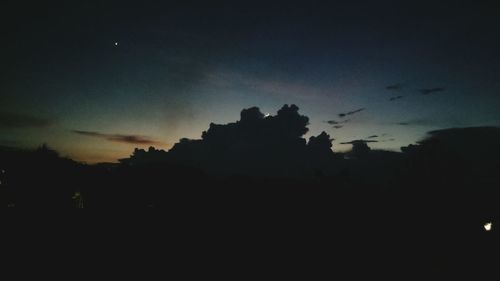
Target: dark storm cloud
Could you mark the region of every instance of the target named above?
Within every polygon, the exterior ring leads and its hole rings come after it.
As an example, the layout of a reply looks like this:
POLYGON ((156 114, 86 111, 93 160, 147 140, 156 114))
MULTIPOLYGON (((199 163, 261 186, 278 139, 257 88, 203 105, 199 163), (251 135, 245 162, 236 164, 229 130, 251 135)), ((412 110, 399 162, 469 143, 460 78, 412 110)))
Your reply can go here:
POLYGON ((418 90, 420 91, 422 95, 428 95, 433 93, 442 92, 446 90, 445 88, 439 87, 435 87, 437 88, 432 88, 422 89, 418 90))
POLYGON ((321 165, 321 160, 332 155, 331 146, 332 138, 324 132, 317 136, 311 136, 308 143, 302 136, 308 132, 309 117, 299 114, 299 108, 294 105, 284 105, 276 114, 265 117, 257 106, 241 110, 240 121, 224 124, 210 124, 209 129, 202 133, 202 138, 198 140, 182 139, 171 148, 168 152, 172 159, 203 166, 212 169, 220 169, 226 171, 232 171, 236 169, 247 172, 273 171, 280 173, 287 171, 294 166, 311 165, 321 165))
POLYGON ((86 136, 99 138, 107 140, 107 141, 125 143, 131 144, 150 145, 157 145, 161 143, 148 137, 136 135, 109 134, 107 134, 96 132, 89 131, 73 130, 72 132, 77 134, 86 136))
POLYGON ((398 84, 395 84, 387 86, 386 87, 387 90, 396 91, 401 90, 403 86, 401 83, 396 83, 398 84))
POLYGON ((400 96, 391 97, 389 100, 390 101, 394 101, 402 98, 404 97, 400 95, 400 96))
POLYGON ((495 142, 500 141, 500 127, 495 127, 492 126, 488 127, 474 127, 456 128, 452 128, 436 130, 426 133, 432 138, 450 141, 462 141, 466 140, 470 142, 476 141, 479 142, 486 140, 495 140, 495 142))
POLYGON ((15 128, 42 128, 51 126, 55 121, 44 118, 36 116, 29 115, 17 113, 5 112, 0 112, 0 128, 6 128, 10 129, 15 128))
POLYGON ((482 169, 491 169, 496 171, 498 166, 498 161, 500 154, 500 146, 497 144, 500 143, 500 127, 455 127, 446 129, 436 130, 428 132, 428 137, 418 142, 420 146, 437 148, 442 147, 447 147, 448 151, 453 151, 460 152, 460 158, 473 164, 477 167, 477 165, 482 165, 482 169))
POLYGON ((346 113, 341 113, 337 115, 341 118, 344 118, 346 116, 355 114, 360 112, 364 110, 365 110, 365 108, 361 108, 353 111, 350 111, 346 113))
POLYGON ((149 161, 161 161, 166 160, 172 163, 183 163, 209 173, 231 175, 233 174, 255 176, 259 177, 273 175, 296 177, 298 169, 312 174, 320 168, 338 164, 332 150, 332 138, 327 133, 323 132, 316 136, 310 136, 308 143, 303 137, 308 131, 309 117, 299 114, 299 108, 294 105, 285 105, 274 115, 265 116, 258 107, 242 109, 239 121, 222 124, 210 123, 209 129, 202 133, 201 139, 191 139, 183 138, 166 153, 151 148, 147 151, 136 149, 130 158, 119 160, 123 163, 136 163, 140 165, 149 161))

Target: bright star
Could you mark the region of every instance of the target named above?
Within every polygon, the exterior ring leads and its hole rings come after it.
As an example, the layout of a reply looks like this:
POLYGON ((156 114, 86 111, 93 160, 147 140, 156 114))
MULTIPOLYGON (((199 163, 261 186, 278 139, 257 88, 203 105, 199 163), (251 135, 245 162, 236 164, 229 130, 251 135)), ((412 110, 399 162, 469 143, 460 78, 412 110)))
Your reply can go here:
POLYGON ((120 43, 116 42, 114 44, 115 46, 119 46, 117 45, 120 43))

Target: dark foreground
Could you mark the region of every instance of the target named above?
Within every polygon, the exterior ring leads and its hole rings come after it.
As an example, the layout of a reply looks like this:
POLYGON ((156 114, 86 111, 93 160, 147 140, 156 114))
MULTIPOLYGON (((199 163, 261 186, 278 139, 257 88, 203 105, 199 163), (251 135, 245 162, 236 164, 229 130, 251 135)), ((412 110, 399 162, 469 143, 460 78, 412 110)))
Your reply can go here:
MULTIPOLYGON (((294 274, 301 272, 305 279, 324 272, 328 277, 346 273, 350 276, 388 274, 402 278, 414 276, 447 278, 469 274, 474 280, 482 276, 498 276, 500 253, 498 234, 500 207, 499 152, 489 146, 484 153, 477 150, 470 154, 454 149, 441 142, 428 142, 417 146, 406 148, 402 153, 362 150, 350 155, 332 154, 322 159, 313 151, 300 158, 300 164, 287 165, 278 161, 262 168, 253 166, 251 173, 238 162, 215 161, 209 163, 228 163, 223 172, 213 173, 208 166, 197 166, 156 150, 138 151, 120 164, 86 165, 61 157, 46 147, 33 151, 3 149, 1 153, 0 206, 5 210, 26 210, 35 215, 47 211, 57 215, 71 215, 69 223, 81 222, 80 209, 99 212, 97 219, 106 221, 97 233, 105 237, 108 227, 118 221, 125 221, 131 228, 107 238, 108 243, 116 245, 116 252, 128 251, 140 245, 146 257, 152 252, 170 253, 175 257, 170 265, 184 269, 186 276, 193 272, 193 267, 215 274, 227 274, 231 269, 254 276, 265 269, 294 274), (142 218, 139 226, 132 222, 139 213, 142 218), (140 234, 125 241, 119 240, 135 232, 140 234), (316 157, 314 162, 307 162, 311 155, 316 157)), ((86 224, 71 236, 89 228, 86 224)))

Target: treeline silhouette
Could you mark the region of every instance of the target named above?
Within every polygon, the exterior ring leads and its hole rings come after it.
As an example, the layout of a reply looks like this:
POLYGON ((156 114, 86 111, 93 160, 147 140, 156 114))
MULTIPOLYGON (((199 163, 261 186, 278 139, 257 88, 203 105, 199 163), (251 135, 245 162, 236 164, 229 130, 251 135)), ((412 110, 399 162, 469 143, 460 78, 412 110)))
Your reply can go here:
POLYGON ((391 194, 421 196, 429 199, 463 195, 470 199, 477 195, 484 203, 495 198, 486 195, 497 191, 500 181, 498 170, 500 163, 500 129, 495 127, 454 128, 430 132, 428 138, 416 144, 401 148, 401 152, 371 150, 368 144, 371 140, 356 140, 349 142, 354 148, 346 153, 332 152, 332 138, 324 132, 307 140, 302 137, 307 133, 308 117, 299 114, 299 107, 285 105, 273 116, 264 116, 257 107, 242 110, 240 121, 223 125, 212 123, 199 140, 182 139, 167 152, 151 147, 147 150, 135 149, 130 157, 119 160, 120 164, 106 164, 88 165, 58 156, 57 152, 44 145, 35 150, 26 150, 4 147, 0 148, 2 206, 47 208, 56 207, 120 208, 129 207, 153 207, 168 206, 176 195, 188 194, 192 196, 214 193, 214 198, 230 198, 234 195, 256 196, 262 201, 274 195, 328 193, 391 194))
MULTIPOLYGON (((481 227, 488 222, 495 222, 500 210, 499 198, 500 178, 500 129, 495 127, 453 128, 429 132, 429 136, 418 144, 401 147, 401 153, 369 149, 369 140, 356 140, 348 142, 354 146, 350 152, 342 153, 332 151, 332 138, 324 132, 306 141, 303 137, 308 130, 308 117, 299 114, 299 107, 285 105, 273 116, 264 116, 257 107, 242 110, 240 121, 223 125, 211 124, 200 140, 182 139, 167 152, 151 147, 147 150, 135 149, 130 157, 119 160, 118 164, 87 165, 60 156, 45 144, 33 151, 4 147, 0 147, 0 205, 4 208, 55 209, 71 209, 86 208, 112 211, 135 208, 152 208, 176 214, 203 214, 217 210, 222 213, 241 211, 252 213, 276 211, 314 219, 322 218, 320 223, 333 226, 335 233, 369 233, 374 246, 394 238, 390 233, 409 233, 415 238, 402 249, 391 248, 395 256, 405 253, 432 253, 425 263, 432 268, 444 268, 479 258, 487 251, 493 238, 481 227), (473 252, 464 258, 465 251, 473 252)), ((485 267, 495 260, 481 260, 485 267)), ((370 242, 356 240, 366 246, 370 242)))

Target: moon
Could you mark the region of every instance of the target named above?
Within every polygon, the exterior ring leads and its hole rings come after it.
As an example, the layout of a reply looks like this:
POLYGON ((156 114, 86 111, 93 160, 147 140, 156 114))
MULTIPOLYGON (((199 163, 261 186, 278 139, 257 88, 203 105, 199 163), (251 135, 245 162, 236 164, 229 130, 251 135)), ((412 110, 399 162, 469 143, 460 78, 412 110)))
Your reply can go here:
POLYGON ((117 42, 115 42, 114 45, 117 46, 120 44, 117 42))

